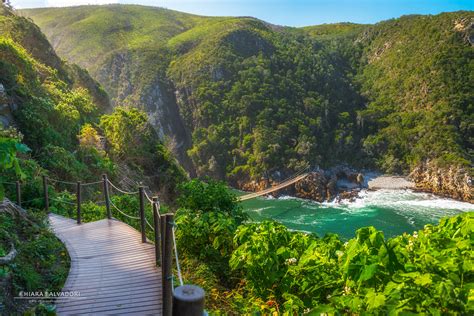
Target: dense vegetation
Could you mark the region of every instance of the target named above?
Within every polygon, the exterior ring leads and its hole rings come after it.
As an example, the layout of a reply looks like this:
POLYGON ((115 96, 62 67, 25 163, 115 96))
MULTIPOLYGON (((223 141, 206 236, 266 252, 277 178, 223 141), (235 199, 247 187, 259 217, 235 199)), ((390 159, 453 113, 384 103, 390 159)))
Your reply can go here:
POLYGON ((16 258, 6 264, 0 264, 0 313, 7 315, 21 314, 42 315, 50 315, 54 310, 54 305, 46 301, 42 303, 30 303, 24 300, 16 300, 12 297, 18 296, 21 291, 60 291, 66 279, 69 269, 69 257, 64 245, 59 241, 49 229, 47 222, 47 215, 44 211, 27 212, 13 208, 7 209, 3 204, 0 208, 0 257, 7 255, 13 247, 17 252, 16 258))
POLYGON ((369 101, 367 108, 360 112, 363 121, 370 124, 370 134, 364 141, 363 148, 368 152, 378 153, 378 164, 385 170, 391 172, 403 172, 427 159, 437 159, 441 165, 461 164, 468 166, 472 163, 474 144, 472 136, 474 132, 472 123, 474 118, 473 104, 474 98, 473 64, 474 52, 472 37, 473 33, 472 24, 474 17, 473 12, 461 12, 430 16, 409 16, 380 23, 366 30, 361 40, 364 45, 364 66, 356 78, 361 87, 361 92, 369 101))
MULTIPOLYGON (((141 181, 160 191, 163 199, 168 199, 173 196, 176 184, 185 179, 185 173, 148 123, 148 118, 144 113, 134 108, 118 107, 111 113, 106 93, 102 89, 85 71, 65 63, 57 57, 44 36, 37 27, 28 20, 17 16, 2 5, 0 15, 0 67, 1 73, 0 82, 4 90, 0 96, 2 115, 10 118, 10 129, 1 128, 2 147, 16 141, 26 143, 31 150, 30 155, 23 155, 18 165, 23 165, 28 180, 32 180, 43 174, 69 181, 97 181, 102 173, 107 173, 111 177, 129 178, 141 181)), ((12 172, 4 172, 0 175, 1 181, 14 181, 18 176, 12 172)), ((25 200, 35 198, 26 196, 25 200)))
POLYGON ((474 213, 469 213, 442 219, 438 225, 428 225, 422 230, 388 239, 373 227, 367 227, 357 230, 354 238, 344 242, 336 235, 317 236, 300 232, 293 232, 277 222, 243 223, 232 214, 238 208, 236 204, 217 209, 208 205, 216 205, 220 196, 228 195, 225 185, 212 182, 208 184, 194 182, 185 185, 180 201, 183 208, 177 212, 177 234, 179 250, 186 257, 184 268, 189 270, 188 278, 203 285, 211 295, 209 305, 216 314, 243 313, 292 315, 306 313, 317 315, 324 313, 360 314, 366 312, 373 314, 425 313, 433 315, 448 314, 469 314, 473 312, 474 261, 472 240, 474 213), (213 192, 213 198, 198 206, 194 201, 196 196, 202 193, 203 187, 213 192))
POLYGON ((404 173, 429 159, 436 160, 439 165, 468 165, 472 160, 472 125, 473 83, 472 12, 446 13, 434 16, 408 16, 371 25, 345 23, 299 28, 280 27, 252 18, 212 18, 195 16, 158 8, 138 6, 109 5, 23 11, 41 26, 62 56, 79 63, 91 71, 92 75, 103 83, 116 102, 124 101, 143 108, 149 113, 160 113, 171 108, 180 108, 179 122, 183 121, 187 131, 183 136, 165 127, 174 124, 175 118, 165 122, 154 121, 155 126, 169 136, 176 137, 182 151, 188 146, 188 155, 197 174, 233 181, 245 181, 263 176, 278 177, 276 171, 289 174, 308 165, 331 166, 344 161, 356 166, 377 167, 387 172, 404 173))
MULTIPOLYGON (((442 220, 438 226, 429 225, 417 232, 387 239, 373 227, 360 228, 353 239, 345 241, 335 235, 319 236, 290 231, 276 222, 250 223, 224 184, 210 180, 206 183, 196 180, 180 183, 187 177, 172 156, 173 141, 161 135, 174 129, 159 128, 164 102, 179 109, 179 119, 165 117, 170 125, 182 120, 187 130, 177 142, 186 144, 186 137, 193 137, 187 151, 198 174, 235 181, 297 170, 310 165, 331 165, 342 162, 382 168, 391 172, 403 172, 431 157, 442 163, 467 165, 472 159, 472 49, 468 24, 473 15, 469 12, 405 17, 371 26, 340 24, 295 29, 279 27, 251 18, 205 18, 165 10, 134 6, 109 6, 27 11, 56 42, 51 25, 64 36, 58 51, 89 69, 111 94, 116 106, 112 112, 103 89, 84 71, 59 59, 37 27, 0 6, 0 82, 4 88, 0 103, 8 105, 14 128, 0 130, 0 183, 0 195, 15 196, 11 182, 21 178, 25 208, 42 209, 40 175, 72 181, 97 181, 101 173, 108 173, 112 179, 141 180, 159 190, 162 198, 180 195, 176 217, 178 245, 186 280, 202 285, 208 293, 208 308, 216 314, 251 313, 292 315, 305 313, 386 314, 392 313, 473 314, 473 213, 442 220)), ((58 241, 44 229, 44 214, 38 212, 34 233, 0 214, 0 254, 5 253, 6 241, 14 240, 12 229, 19 229, 20 266, 0 268, 1 275, 13 274, 19 288, 59 288, 64 277, 67 260, 58 241), (58 264, 62 264, 57 279, 49 271, 58 264)), ((74 190, 66 184, 50 183, 51 210, 74 219, 74 190)), ((84 190, 83 218, 84 222, 105 218, 105 207, 99 203, 102 197, 99 183, 84 190)), ((112 203, 130 215, 137 215, 138 196, 112 195, 112 203)), ((137 228, 138 223, 114 211, 115 217, 137 228)), ((151 210, 147 204, 146 217, 152 223, 151 210)))
MULTIPOLYGON (((20 17, 0 4, 0 203, 0 257, 4 257, 14 246, 18 255, 11 261, 0 264, 0 313, 15 314, 54 314, 54 305, 44 304, 30 304, 25 300, 13 300, 22 291, 58 291, 62 288, 69 269, 68 256, 64 246, 49 229, 42 196, 41 176, 46 175, 51 178, 49 189, 52 211, 69 216, 73 215, 71 204, 74 200, 74 187, 63 183, 53 182, 54 178, 66 181, 98 181, 104 172, 112 179, 125 179, 128 185, 135 187, 140 183, 148 186, 160 195, 161 201, 174 198, 176 185, 186 179, 186 175, 149 123, 146 114, 136 108, 118 107, 112 111, 106 93, 85 71, 74 65, 69 65, 58 58, 39 28, 28 20, 20 17), (27 211, 16 207, 14 212, 5 197, 15 201, 15 183, 17 179, 21 181, 22 205, 27 211)), ((84 188, 86 220, 105 218, 105 210, 95 204, 101 191, 100 186, 84 188)), ((122 208, 137 209, 138 198, 128 199, 113 196, 114 203, 122 208)))

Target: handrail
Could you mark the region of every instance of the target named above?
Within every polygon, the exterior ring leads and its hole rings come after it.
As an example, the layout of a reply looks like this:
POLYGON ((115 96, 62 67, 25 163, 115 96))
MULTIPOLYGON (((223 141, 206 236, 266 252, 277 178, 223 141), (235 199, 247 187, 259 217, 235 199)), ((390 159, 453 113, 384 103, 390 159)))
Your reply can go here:
POLYGON ((154 227, 150 224, 146 218, 145 216, 145 221, 149 228, 154 232, 154 227))
POLYGON ((40 200, 44 199, 41 197, 37 197, 39 198, 34 198, 29 200, 23 201, 21 202, 24 203, 28 203, 36 200, 40 200))
POLYGON ((73 182, 60 180, 52 178, 49 178, 48 176, 47 180, 52 182, 65 184, 69 185, 73 185, 76 186, 77 184, 77 182, 73 182))
POLYGON ((1 181, 0 182, 1 184, 14 185, 15 185, 17 184, 13 182, 1 181))
POLYGON ((135 192, 125 191, 123 190, 114 185, 110 180, 107 180, 108 183, 115 189, 121 193, 131 195, 137 194, 140 192, 136 191, 135 192))
POLYGON ((94 182, 84 183, 80 185, 85 186, 94 185, 103 183, 103 181, 96 181, 94 182))
POLYGON ((177 268, 178 278, 180 282, 181 287, 182 286, 184 285, 183 280, 183 279, 179 262, 176 239, 175 235, 176 225, 177 224, 173 223, 172 235, 174 247, 175 259, 176 264, 177 268))
POLYGON ((127 214, 122 211, 110 200, 110 204, 120 213, 125 216, 132 219, 141 219, 138 217, 132 216, 127 214))
POLYGON ((50 199, 60 203, 63 203, 72 205, 76 205, 76 203, 71 203, 73 202, 66 201, 59 199, 54 198, 50 198, 50 199))
POLYGON ((150 203, 154 203, 154 202, 149 196, 146 192, 146 190, 144 190, 144 194, 147 199, 150 203))

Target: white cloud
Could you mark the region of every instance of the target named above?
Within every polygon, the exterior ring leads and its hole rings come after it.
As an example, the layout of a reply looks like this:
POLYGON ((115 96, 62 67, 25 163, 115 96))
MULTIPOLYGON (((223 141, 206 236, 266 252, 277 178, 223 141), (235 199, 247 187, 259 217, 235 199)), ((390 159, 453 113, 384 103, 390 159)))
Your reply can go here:
POLYGON ((95 4, 95 5, 99 4, 106 4, 117 3, 120 1, 116 0, 47 0, 46 3, 47 6, 56 7, 74 6, 78 5, 82 5, 95 4))

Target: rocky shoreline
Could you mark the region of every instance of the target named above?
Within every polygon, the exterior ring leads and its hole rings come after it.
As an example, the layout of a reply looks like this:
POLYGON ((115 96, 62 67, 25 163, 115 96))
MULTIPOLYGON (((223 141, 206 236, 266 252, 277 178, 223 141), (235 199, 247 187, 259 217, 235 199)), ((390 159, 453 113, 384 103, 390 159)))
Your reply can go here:
MULTIPOLYGON (((275 198, 283 195, 287 195, 305 199, 309 199, 319 202, 330 201, 336 199, 355 199, 362 188, 367 188, 367 183, 363 173, 347 167, 337 167, 326 170, 321 169, 310 172, 308 176, 302 180, 286 188, 280 190, 271 194, 275 198)), ((269 179, 264 177, 258 181, 237 182, 236 188, 246 191, 257 192, 265 189, 277 184, 283 180, 283 176, 279 175, 269 179)))
MULTIPOLYGON (((428 163, 414 169, 408 177, 389 175, 382 175, 368 171, 360 171, 344 166, 339 166, 326 170, 321 169, 313 171, 304 179, 286 188, 270 194, 274 197, 287 195, 319 202, 347 200, 351 201, 357 198, 361 189, 375 190, 382 189, 410 189, 416 191, 431 193, 465 202, 474 203, 473 194, 472 179, 464 169, 453 167, 446 169, 436 168, 428 163)), ((257 181, 237 182, 235 187, 245 191, 257 192, 277 184, 283 180, 282 175, 278 174, 271 178, 263 178, 257 181)))
POLYGON ((474 203, 474 188, 472 178, 472 171, 466 170, 466 168, 460 166, 440 167, 435 162, 428 162, 421 164, 411 172, 410 177, 415 182, 415 190, 427 192, 465 202, 474 203))

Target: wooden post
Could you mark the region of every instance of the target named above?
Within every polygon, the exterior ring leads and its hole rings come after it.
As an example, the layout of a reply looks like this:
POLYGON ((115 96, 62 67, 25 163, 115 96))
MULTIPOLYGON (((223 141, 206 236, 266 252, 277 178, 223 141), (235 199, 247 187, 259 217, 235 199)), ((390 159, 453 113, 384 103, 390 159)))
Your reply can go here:
POLYGON ((144 188, 145 187, 141 186, 139 188, 139 208, 140 218, 140 225, 141 231, 142 243, 146 243, 146 230, 145 215, 144 196, 144 188))
POLYGON ((77 191, 76 195, 77 205, 77 224, 81 224, 81 183, 79 180, 77 183, 77 191))
POLYGON ((160 220, 159 209, 160 207, 157 196, 152 198, 153 202, 153 210, 154 228, 154 232, 155 252, 155 256, 156 264, 162 265, 161 256, 161 247, 162 243, 161 238, 161 229, 160 220))
POLYGON ((20 181, 16 181, 16 197, 17 205, 21 207, 21 185, 20 181))
POLYGON ((166 235, 165 237, 166 225, 166 220, 163 214, 160 218, 160 231, 161 247, 160 245, 161 253, 161 258, 160 262, 162 267, 163 267, 164 257, 164 251, 165 243, 166 235))
POLYGON ((48 186, 47 177, 44 175, 42 176, 43 180, 43 187, 44 197, 45 209, 48 213, 49 211, 49 203, 48 190, 48 186))
POLYGON ((107 212, 107 218, 110 219, 112 218, 110 206, 109 188, 108 185, 108 179, 106 174, 104 174, 102 175, 103 181, 103 187, 105 203, 106 208, 107 212))
POLYGON ((197 286, 193 285, 183 285, 175 288, 173 296, 173 316, 178 316, 182 315, 191 316, 200 316, 204 315, 204 309, 205 293, 203 289, 197 286))
POLYGON ((163 250, 162 278, 163 284, 163 316, 172 316, 172 290, 172 279, 173 275, 172 270, 172 246, 173 248, 172 232, 174 221, 174 214, 168 214, 170 213, 164 215, 165 227, 165 246, 163 250))

